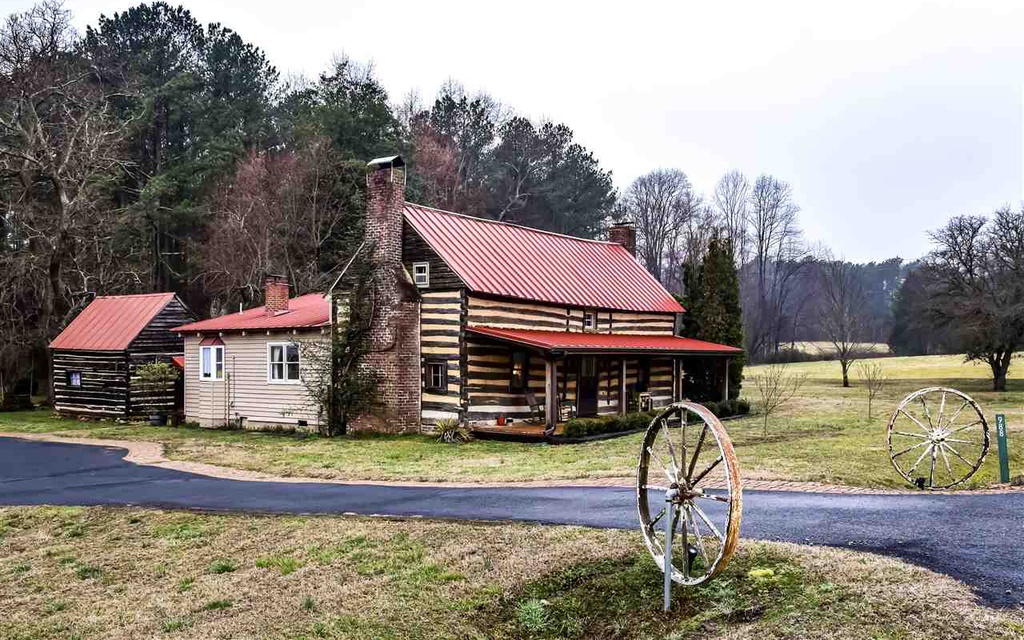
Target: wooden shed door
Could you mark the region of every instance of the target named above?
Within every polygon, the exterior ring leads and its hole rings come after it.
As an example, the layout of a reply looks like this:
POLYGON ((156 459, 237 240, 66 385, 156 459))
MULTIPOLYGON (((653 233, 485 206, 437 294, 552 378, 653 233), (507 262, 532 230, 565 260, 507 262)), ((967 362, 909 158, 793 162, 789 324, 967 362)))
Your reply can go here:
POLYGON ((598 391, 598 380, 596 362, 596 357, 583 357, 580 361, 580 374, 578 380, 578 405, 577 412, 580 417, 597 416, 598 403, 597 399, 598 391))

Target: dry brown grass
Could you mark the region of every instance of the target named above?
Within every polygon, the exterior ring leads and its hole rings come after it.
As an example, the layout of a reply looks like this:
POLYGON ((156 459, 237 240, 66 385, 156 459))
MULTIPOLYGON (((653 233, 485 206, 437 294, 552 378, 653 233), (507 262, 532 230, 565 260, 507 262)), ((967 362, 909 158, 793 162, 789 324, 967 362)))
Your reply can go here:
POLYGON ((843 551, 747 542, 726 576, 700 592, 677 592, 678 611, 667 618, 660 613, 658 576, 635 533, 578 528, 456 523, 364 518, 213 515, 130 509, 0 508, 0 637, 7 639, 68 638, 443 638, 539 637, 882 638, 1013 637, 1024 630, 1024 615, 980 607, 963 584, 895 561, 843 551), (540 588, 552 599, 551 627, 526 628, 517 611, 540 588), (749 576, 750 569, 770 564, 784 579, 776 584, 749 576), (559 627, 555 623, 563 613, 577 622, 559 627), (609 584, 628 589, 618 597, 609 584))

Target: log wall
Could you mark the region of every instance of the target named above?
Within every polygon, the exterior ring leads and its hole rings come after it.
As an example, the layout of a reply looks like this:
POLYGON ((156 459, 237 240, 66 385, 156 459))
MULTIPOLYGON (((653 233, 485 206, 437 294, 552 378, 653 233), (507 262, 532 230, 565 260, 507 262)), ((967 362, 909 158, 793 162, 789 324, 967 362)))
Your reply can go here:
POLYGON ((421 424, 428 429, 440 420, 448 418, 459 418, 463 408, 463 387, 462 364, 463 350, 461 325, 464 312, 464 296, 462 290, 433 291, 426 290, 422 292, 420 317, 421 379, 422 390, 421 403, 421 424), (426 373, 427 363, 444 363, 447 371, 447 391, 426 390, 426 373))
POLYGON ((54 350, 52 354, 53 362, 53 384, 55 403, 54 408, 59 414, 103 417, 126 417, 128 413, 128 395, 129 373, 126 353, 122 351, 108 351, 54 350), (81 372, 81 387, 71 387, 68 383, 68 374, 73 371, 81 372))

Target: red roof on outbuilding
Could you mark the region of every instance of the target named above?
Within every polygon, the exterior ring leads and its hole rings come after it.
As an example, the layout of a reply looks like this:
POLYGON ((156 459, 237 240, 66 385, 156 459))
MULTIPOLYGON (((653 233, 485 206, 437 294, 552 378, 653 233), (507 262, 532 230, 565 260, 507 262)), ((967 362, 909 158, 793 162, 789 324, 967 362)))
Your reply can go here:
POLYGON ((630 311, 678 313, 684 310, 664 288, 622 245, 573 237, 444 211, 406 202, 403 214, 408 222, 472 291, 500 296, 558 304, 630 311))
POLYGON ((240 312, 225 315, 180 326, 173 330, 179 332, 206 332, 311 328, 330 325, 330 305, 323 294, 312 293, 290 299, 288 310, 267 316, 263 306, 253 308, 240 312))
POLYGON ((98 296, 50 343, 50 349, 71 350, 122 351, 127 349, 131 343, 138 335, 164 308, 175 297, 174 293, 149 294, 113 296, 98 296))
POLYGON ((662 352, 685 355, 728 355, 742 353, 742 349, 693 339, 667 335, 643 335, 504 329, 485 327, 469 327, 468 331, 476 334, 524 345, 547 351, 557 350, 571 352, 662 352))

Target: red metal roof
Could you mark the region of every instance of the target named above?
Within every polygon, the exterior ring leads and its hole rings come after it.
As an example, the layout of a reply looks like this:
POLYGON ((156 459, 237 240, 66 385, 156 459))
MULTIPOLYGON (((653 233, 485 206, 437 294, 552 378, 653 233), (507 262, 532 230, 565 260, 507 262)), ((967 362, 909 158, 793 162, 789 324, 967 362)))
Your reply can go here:
POLYGON ((148 294, 112 296, 98 296, 48 345, 53 349, 73 350, 124 351, 137 336, 164 308, 175 297, 174 293, 148 294))
POLYGON ((678 313, 684 310, 655 278, 620 244, 582 239, 405 203, 404 214, 407 221, 473 291, 500 296, 559 304, 631 311, 678 313))
POLYGON ((289 309, 267 317, 264 306, 253 308, 237 313, 229 314, 180 326, 173 330, 179 332, 208 332, 304 328, 327 326, 330 321, 330 305, 323 295, 317 292, 289 299, 289 309))
POLYGON ((468 331, 476 334, 525 345, 547 351, 553 350, 591 352, 668 352, 676 354, 713 354, 728 355, 742 353, 742 349, 684 337, 661 335, 642 335, 572 332, 511 329, 502 329, 487 327, 469 327, 468 331))
POLYGON ((171 360, 173 365, 179 369, 184 371, 185 364, 185 360, 184 356, 172 356, 171 360))

